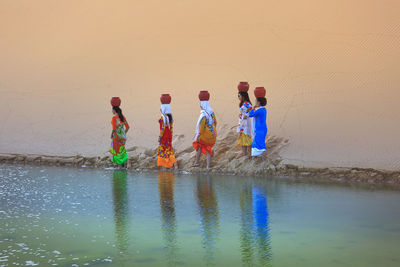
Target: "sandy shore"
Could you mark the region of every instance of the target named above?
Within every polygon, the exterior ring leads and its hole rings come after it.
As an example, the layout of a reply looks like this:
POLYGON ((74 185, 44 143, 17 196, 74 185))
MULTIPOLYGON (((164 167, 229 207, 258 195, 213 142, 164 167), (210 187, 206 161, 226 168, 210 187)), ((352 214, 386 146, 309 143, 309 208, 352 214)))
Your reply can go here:
MULTIPOLYGON (((327 181, 356 182, 380 184, 400 186, 400 171, 381 170, 368 168, 344 168, 339 167, 331 168, 307 168, 301 167, 291 164, 284 164, 279 152, 288 144, 288 140, 272 136, 269 136, 267 140, 268 153, 266 158, 258 158, 242 157, 240 148, 234 146, 237 136, 233 129, 232 130, 217 138, 210 171, 205 169, 205 160, 203 155, 201 167, 191 167, 195 157, 194 149, 191 147, 174 151, 177 158, 180 172, 191 173, 199 173, 204 172, 237 175, 269 176, 298 178, 310 180, 327 181)), ((0 163, 17 164, 45 165, 102 168, 109 167, 113 167, 109 153, 106 152, 98 157, 86 157, 81 155, 71 156, 57 156, 26 154, 0 154, 0 163)), ((141 171, 146 170, 157 170, 156 161, 156 150, 132 147, 127 149, 133 170, 141 171)), ((173 144, 179 143, 180 136, 174 136, 173 144)))

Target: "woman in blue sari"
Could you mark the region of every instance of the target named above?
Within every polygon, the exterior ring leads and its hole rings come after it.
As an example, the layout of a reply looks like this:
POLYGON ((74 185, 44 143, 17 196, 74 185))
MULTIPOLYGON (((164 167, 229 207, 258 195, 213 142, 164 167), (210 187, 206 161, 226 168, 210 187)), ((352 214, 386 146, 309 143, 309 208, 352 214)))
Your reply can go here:
POLYGON ((267 150, 265 141, 266 137, 268 131, 266 122, 267 112, 266 107, 267 101, 265 97, 256 97, 256 103, 253 109, 249 111, 249 117, 253 117, 254 136, 252 144, 251 156, 262 156, 267 150))

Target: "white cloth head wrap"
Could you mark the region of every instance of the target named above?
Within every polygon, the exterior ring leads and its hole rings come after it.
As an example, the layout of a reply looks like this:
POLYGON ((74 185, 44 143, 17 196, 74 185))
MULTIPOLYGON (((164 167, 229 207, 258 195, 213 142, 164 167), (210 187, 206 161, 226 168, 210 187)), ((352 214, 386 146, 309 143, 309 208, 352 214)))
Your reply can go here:
POLYGON ((194 139, 197 140, 199 133, 200 129, 201 121, 203 118, 203 117, 207 117, 206 118, 210 124, 213 124, 213 119, 212 115, 214 112, 211 108, 209 102, 210 101, 200 101, 200 103, 201 109, 200 114, 196 127, 196 134, 194 139))
POLYGON ((164 124, 164 125, 168 125, 170 124, 169 119, 170 118, 166 115, 168 114, 172 114, 172 113, 171 109, 170 104, 163 104, 162 103, 160 111, 161 109, 161 111, 164 124))

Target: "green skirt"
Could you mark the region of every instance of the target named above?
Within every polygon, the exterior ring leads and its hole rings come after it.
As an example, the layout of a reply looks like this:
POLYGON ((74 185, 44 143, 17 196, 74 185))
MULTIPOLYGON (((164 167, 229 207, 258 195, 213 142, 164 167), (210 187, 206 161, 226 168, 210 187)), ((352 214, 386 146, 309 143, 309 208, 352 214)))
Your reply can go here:
POLYGON ((116 164, 121 165, 128 161, 128 155, 126 151, 125 146, 120 146, 119 149, 119 153, 115 153, 116 151, 115 152, 113 148, 110 149, 111 154, 113 154, 112 162, 116 164))

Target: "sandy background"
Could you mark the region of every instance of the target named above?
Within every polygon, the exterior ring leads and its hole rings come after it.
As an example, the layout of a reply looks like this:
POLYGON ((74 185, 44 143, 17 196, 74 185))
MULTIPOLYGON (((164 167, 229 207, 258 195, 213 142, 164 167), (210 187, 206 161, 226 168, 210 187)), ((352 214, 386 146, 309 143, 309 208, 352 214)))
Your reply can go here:
POLYGON ((130 146, 156 147, 158 135, 159 95, 167 92, 173 95, 172 107, 176 123, 175 133, 183 136, 175 141, 178 150, 190 145, 199 110, 198 91, 206 89, 212 93, 211 104, 216 113, 221 133, 236 124, 238 112, 236 86, 239 81, 248 81, 253 88, 260 85, 267 87, 269 134, 289 139, 290 144, 280 153, 286 162, 315 167, 330 166, 349 166, 400 169, 400 91, 400 28, 400 1, 343 0, 333 1, 318 0, 298 1, 120 1, 16 1, 0 0, 0 152, 33 153, 59 155, 98 155, 109 148, 111 109, 109 102, 111 96, 121 96, 123 112, 133 128, 128 135, 130 146))

